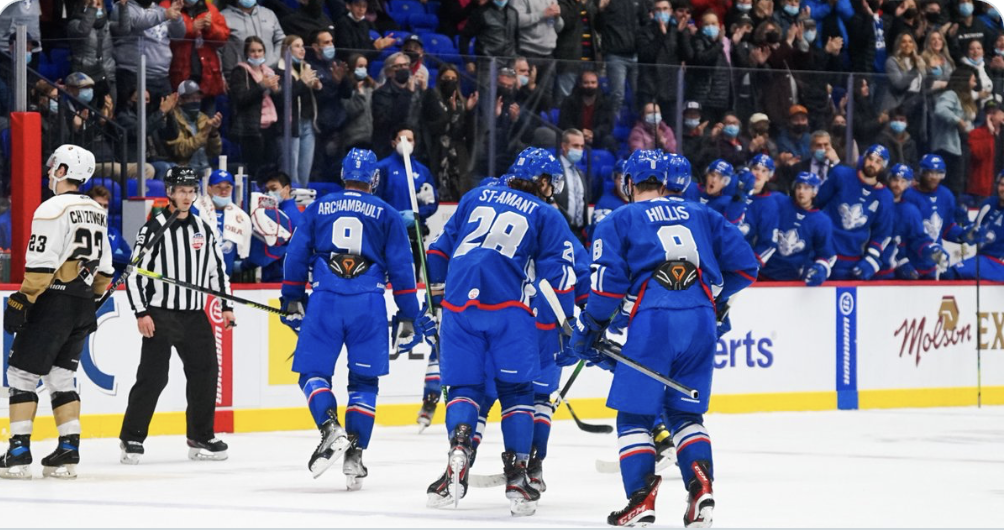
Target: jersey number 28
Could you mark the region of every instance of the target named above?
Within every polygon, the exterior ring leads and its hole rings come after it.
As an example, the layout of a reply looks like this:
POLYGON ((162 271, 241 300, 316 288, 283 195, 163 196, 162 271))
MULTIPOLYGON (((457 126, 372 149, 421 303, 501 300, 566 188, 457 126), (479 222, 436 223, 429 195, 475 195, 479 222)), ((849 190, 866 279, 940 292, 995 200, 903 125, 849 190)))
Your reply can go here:
POLYGON ((507 211, 497 215, 495 210, 486 206, 478 206, 472 212, 467 224, 478 223, 472 232, 467 234, 458 246, 454 256, 459 257, 478 247, 496 251, 509 258, 513 258, 529 227, 527 219, 523 216, 513 211, 507 211))

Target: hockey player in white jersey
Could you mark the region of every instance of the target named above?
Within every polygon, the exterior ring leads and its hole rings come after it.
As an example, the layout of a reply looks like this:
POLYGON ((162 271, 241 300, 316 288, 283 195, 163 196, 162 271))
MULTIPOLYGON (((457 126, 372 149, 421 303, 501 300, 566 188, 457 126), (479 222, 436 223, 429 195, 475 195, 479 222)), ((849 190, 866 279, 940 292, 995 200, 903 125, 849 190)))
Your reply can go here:
POLYGON ((96 329, 95 303, 107 288, 114 272, 107 232, 107 212, 99 204, 78 190, 94 173, 95 159, 92 153, 76 145, 62 145, 47 160, 49 187, 55 195, 40 205, 34 213, 26 257, 24 280, 19 290, 8 298, 4 318, 4 330, 15 335, 7 370, 11 435, 9 450, 0 457, 0 478, 31 479, 30 438, 38 402, 37 386, 41 379, 48 391, 59 436, 58 445, 54 452, 42 459, 43 475, 59 478, 75 478, 79 460, 80 404, 73 380, 85 339, 96 329))

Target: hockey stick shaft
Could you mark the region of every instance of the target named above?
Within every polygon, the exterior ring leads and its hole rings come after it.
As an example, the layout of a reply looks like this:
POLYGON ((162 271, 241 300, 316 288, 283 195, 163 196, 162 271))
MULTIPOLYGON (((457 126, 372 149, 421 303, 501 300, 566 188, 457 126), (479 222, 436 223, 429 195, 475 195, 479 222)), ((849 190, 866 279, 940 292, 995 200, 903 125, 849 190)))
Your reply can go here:
MULTIPOLYGON (((593 346, 601 353, 659 382, 672 389, 684 394, 693 399, 699 399, 699 394, 697 390, 689 388, 623 355, 620 346, 604 342, 600 342, 593 346)), ((556 317, 562 324, 562 328, 566 335, 571 335, 571 328, 565 317, 559 300, 553 288, 545 278, 539 281, 539 289, 556 317)))
POLYGON ((209 295, 260 310, 281 316, 287 316, 291 313, 289 313, 268 305, 238 297, 225 293, 216 291, 193 284, 164 276, 158 273, 140 268, 133 269, 138 274, 159 281, 197 292, 209 295))
POLYGON ((424 245, 421 229, 421 219, 419 213, 419 207, 417 199, 417 194, 415 190, 415 181, 411 158, 413 147, 411 143, 402 137, 399 142, 403 141, 406 146, 404 149, 405 153, 403 157, 408 183, 409 196, 412 209, 414 216, 414 227, 416 231, 416 243, 419 253, 419 260, 420 272, 425 288, 427 306, 431 309, 432 301, 424 245))
POLYGON ((109 286, 96 306, 100 307, 111 297, 115 290, 126 282, 130 274, 135 266, 142 262, 148 252, 157 245, 167 230, 179 216, 182 211, 175 209, 160 228, 154 233, 150 240, 143 245, 137 252, 136 255, 116 282, 109 286))
MULTIPOLYGON (((981 374, 982 340, 980 323, 981 301, 981 288, 980 252, 982 249, 982 243, 977 243, 975 260, 976 286, 977 339, 976 343, 977 349, 977 405, 980 409, 982 405, 982 379, 981 374)), ((975 230, 981 226, 984 219, 990 209, 990 205, 986 204, 979 212, 972 229, 970 230, 970 234, 975 230)))

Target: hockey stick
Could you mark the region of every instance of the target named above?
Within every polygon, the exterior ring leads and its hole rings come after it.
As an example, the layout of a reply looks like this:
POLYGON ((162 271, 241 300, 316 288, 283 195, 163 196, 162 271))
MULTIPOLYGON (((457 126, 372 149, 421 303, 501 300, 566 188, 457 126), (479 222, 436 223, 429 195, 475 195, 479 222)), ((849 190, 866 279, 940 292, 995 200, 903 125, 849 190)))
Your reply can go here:
POLYGON ((166 277, 161 274, 141 268, 134 268, 136 273, 155 280, 219 298, 281 316, 288 316, 291 314, 274 307, 224 293, 205 288, 186 282, 166 277))
POLYGON ((571 386, 585 365, 580 359, 568 380, 558 394, 555 409, 562 403, 564 403, 578 428, 586 432, 602 434, 608 434, 613 432, 613 427, 609 425, 601 425, 585 423, 580 419, 574 411, 569 401, 565 398, 571 386))
POLYGON ((118 280, 108 287, 97 304, 99 310, 112 295, 117 288, 125 283, 133 270, 145 257, 149 250, 155 247, 166 231, 180 215, 181 210, 175 209, 165 221, 165 222, 153 235, 138 251, 118 280))
MULTIPOLYGON (((598 352, 626 365, 639 372, 693 399, 699 399, 699 391, 689 388, 621 354, 621 348, 618 344, 600 340, 593 346, 598 352)), ((540 279, 539 284, 539 289, 554 314, 561 324, 563 332, 567 335, 571 336, 571 327, 566 319, 559 300, 552 287, 546 279, 540 279)))
MULTIPOLYGON (((981 409, 982 403, 981 357, 982 352, 981 343, 982 339, 980 329, 980 285, 981 281, 980 262, 980 251, 983 243, 977 243, 976 248, 976 295, 977 339, 976 343, 977 349, 977 406, 981 409)), ((979 228, 990 209, 990 204, 987 204, 979 211, 973 227, 970 232, 974 231, 979 228)))

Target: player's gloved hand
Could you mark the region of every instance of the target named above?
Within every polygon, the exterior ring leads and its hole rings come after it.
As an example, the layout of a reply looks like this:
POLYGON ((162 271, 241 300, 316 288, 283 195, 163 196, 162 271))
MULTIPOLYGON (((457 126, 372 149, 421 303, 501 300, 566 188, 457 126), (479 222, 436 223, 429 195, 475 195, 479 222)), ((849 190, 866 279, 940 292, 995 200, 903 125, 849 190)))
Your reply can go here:
POLYGON ((413 324, 417 335, 419 339, 434 347, 438 341, 438 321, 432 317, 425 307, 415 320, 413 324))
POLYGON ((14 334, 21 331, 25 326, 30 309, 33 305, 22 292, 15 292, 8 298, 7 305, 4 314, 3 325, 4 329, 7 333, 14 334))
POLYGON ((570 366, 577 363, 580 360, 572 353, 570 345, 570 338, 563 335, 559 336, 560 348, 556 356, 555 361, 556 365, 560 367, 570 366))
POLYGON ((803 278, 807 286, 819 286, 826 280, 827 274, 826 267, 820 263, 814 263, 806 272, 803 278))
POLYGON ((415 219, 415 212, 412 210, 404 210, 400 212, 402 219, 406 226, 406 227, 410 227, 414 225, 415 219))
POLYGON ((717 333, 719 339, 732 329, 729 316, 730 310, 729 300, 725 299, 718 299, 716 302, 716 311, 717 333))
POLYGON ((630 322, 630 314, 626 313, 621 309, 616 312, 607 329, 607 332, 614 335, 621 335, 630 322))
POLYGON ((941 246, 936 244, 932 244, 925 247, 922 251, 922 255, 926 258, 940 265, 947 257, 947 254, 941 246))
POLYGON ((598 362, 602 360, 602 355, 594 350, 593 346, 602 334, 606 326, 607 322, 598 322, 586 312, 582 311, 575 323, 571 340, 571 350, 575 356, 588 362, 598 362))
POLYGON ((920 278, 920 275, 914 266, 908 262, 907 262, 899 266, 898 266, 895 272, 897 277, 898 278, 906 280, 915 280, 920 278))
POLYGON ((289 299, 281 296, 280 300, 281 306, 281 310, 288 314, 280 317, 281 322, 291 328, 294 332, 299 333, 300 329, 305 313, 307 304, 306 299, 289 299))
POLYGON ((881 254, 877 248, 870 247, 864 257, 857 262, 852 270, 852 274, 857 278, 861 280, 870 280, 880 269, 880 258, 881 254))
POLYGON ((987 227, 983 226, 975 227, 972 226, 966 229, 962 238, 962 242, 971 245, 978 245, 983 243, 986 241, 987 233, 987 227))

